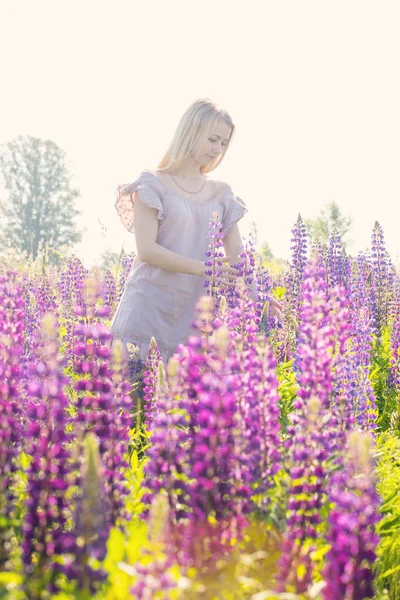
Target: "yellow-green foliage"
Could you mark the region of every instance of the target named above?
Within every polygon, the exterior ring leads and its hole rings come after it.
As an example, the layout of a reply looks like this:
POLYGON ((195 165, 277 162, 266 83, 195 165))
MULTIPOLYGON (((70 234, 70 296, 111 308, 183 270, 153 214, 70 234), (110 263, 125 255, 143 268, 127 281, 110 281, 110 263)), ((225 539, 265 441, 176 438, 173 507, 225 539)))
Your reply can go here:
POLYGON ((378 559, 376 565, 378 577, 378 586, 380 590, 388 589, 388 597, 392 600, 400 599, 400 439, 392 436, 387 432, 377 438, 378 458, 377 470, 379 479, 378 486, 378 491, 382 499, 382 505, 381 510, 383 517, 378 527, 378 532, 381 538, 378 548, 378 559))

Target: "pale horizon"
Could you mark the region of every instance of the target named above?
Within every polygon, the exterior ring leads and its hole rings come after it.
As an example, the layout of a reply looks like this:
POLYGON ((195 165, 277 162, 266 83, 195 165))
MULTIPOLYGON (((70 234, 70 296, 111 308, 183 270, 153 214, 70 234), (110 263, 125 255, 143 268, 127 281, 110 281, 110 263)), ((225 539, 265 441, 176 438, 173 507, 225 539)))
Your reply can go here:
POLYGON ((134 238, 123 227, 113 205, 116 185, 136 179, 142 169, 151 168, 159 161, 185 108, 196 98, 210 97, 228 109, 236 125, 235 139, 224 160, 212 176, 227 181, 250 209, 239 225, 242 235, 248 235, 251 220, 257 223, 259 247, 266 240, 276 258, 289 259, 291 230, 300 211, 303 219, 314 218, 325 205, 334 200, 344 215, 353 217, 351 255, 369 246, 374 221, 380 221, 391 258, 399 263, 400 246, 397 219, 400 203, 399 161, 400 157, 400 94, 397 83, 400 52, 399 24, 400 8, 399 2, 339 1, 332 4, 316 1, 274 3, 267 0, 237 5, 226 0, 204 0, 200 6, 178 0, 135 2, 23 2, 18 0, 0 5, 0 50, 3 58, 0 121, 0 145, 22 134, 52 140, 66 152, 74 184, 82 192, 76 206, 83 213, 77 225, 88 230, 76 251, 88 267, 97 262, 106 248, 118 252, 123 243, 127 251, 134 249, 134 238), (101 222, 108 228, 103 238, 101 222))

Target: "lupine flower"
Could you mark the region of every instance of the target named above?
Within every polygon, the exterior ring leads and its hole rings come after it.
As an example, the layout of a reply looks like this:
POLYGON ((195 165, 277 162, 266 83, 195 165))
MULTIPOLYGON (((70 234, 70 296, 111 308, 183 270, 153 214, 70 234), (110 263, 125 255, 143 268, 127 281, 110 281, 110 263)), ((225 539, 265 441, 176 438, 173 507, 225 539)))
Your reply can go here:
POLYGON ((66 330, 64 348, 67 363, 72 367, 74 360, 74 338, 73 331, 76 318, 74 309, 77 305, 82 307, 84 303, 83 293, 87 272, 78 258, 73 255, 68 259, 68 262, 61 274, 60 281, 60 292, 62 307, 62 315, 66 330))
POLYGON ((153 600, 155 597, 167 600, 171 597, 169 591, 177 589, 177 585, 172 575, 168 570, 174 566, 173 558, 167 555, 160 558, 154 558, 150 564, 145 566, 140 564, 135 565, 134 569, 128 571, 136 576, 136 582, 130 591, 131 597, 140 600, 153 600))
POLYGON ((369 377, 371 363, 373 336, 375 330, 374 321, 374 315, 370 301, 370 296, 368 282, 368 264, 364 256, 360 254, 354 265, 353 275, 349 287, 349 304, 351 328, 351 339, 348 351, 344 356, 343 363, 343 377, 342 382, 343 392, 349 400, 358 427, 367 430, 375 430, 377 415, 376 398, 369 377))
POLYGON ((117 339, 110 350, 111 333, 101 322, 95 323, 96 315, 104 316, 104 307, 96 307, 99 290, 95 281, 89 280, 87 284, 85 305, 75 310, 79 315, 81 322, 74 327, 75 345, 75 371, 79 378, 74 386, 78 396, 76 402, 77 415, 75 419, 78 433, 91 431, 98 436, 100 453, 105 470, 104 474, 109 503, 108 523, 110 527, 116 524, 124 514, 123 508, 128 491, 127 483, 124 473, 128 468, 127 455, 130 429, 132 422, 130 414, 131 400, 129 394, 131 387, 127 380, 127 366, 121 343, 117 339))
POLYGON ((21 439, 21 404, 19 383, 22 372, 21 365, 21 359, 24 348, 24 304, 21 293, 22 292, 20 279, 16 273, 10 271, 0 275, 0 567, 6 564, 10 554, 12 531, 12 521, 15 516, 14 511, 13 476, 16 471, 21 439))
POLYGON ((285 279, 286 295, 286 306, 285 315, 291 313, 298 323, 300 315, 303 277, 307 259, 307 233, 306 228, 300 214, 292 230, 291 248, 292 252, 292 256, 290 266, 290 270, 285 279))
POLYGON ((332 287, 338 285, 345 287, 347 287, 348 268, 347 263, 347 258, 340 234, 337 230, 333 230, 330 236, 327 254, 327 266, 329 285, 332 287))
POLYGON ((161 356, 154 338, 152 338, 149 347, 145 365, 146 367, 144 374, 144 411, 146 423, 148 427, 151 427, 152 419, 153 421, 155 411, 157 410, 156 401, 156 386, 158 369, 158 365, 161 359, 161 356))
POLYGON ((183 464, 185 460, 185 444, 189 440, 185 431, 186 421, 185 416, 180 412, 173 410, 177 407, 176 396, 180 386, 180 369, 178 360, 172 356, 168 363, 168 379, 167 381, 163 362, 158 362, 158 378, 156 399, 157 411, 153 419, 150 441, 151 445, 147 452, 148 460, 145 465, 146 481, 146 486, 149 491, 144 497, 144 501, 150 502, 163 489, 168 497, 171 522, 176 524, 185 513, 185 497, 183 475, 183 464))
POLYGON ((295 420, 296 425, 289 429, 291 456, 289 497, 287 509, 287 527, 283 537, 276 588, 280 592, 294 592, 298 594, 305 593, 312 583, 314 574, 314 566, 310 556, 316 548, 316 543, 318 527, 321 521, 321 508, 326 502, 326 483, 327 479, 326 462, 330 455, 324 439, 324 430, 329 424, 330 413, 324 409, 322 402, 316 397, 309 397, 295 420))
POLYGON ((260 265, 257 271, 256 286, 257 284, 257 296, 263 305, 268 299, 271 291, 272 283, 271 277, 269 272, 267 268, 260 265))
POLYGON ((136 255, 133 251, 132 253, 124 254, 122 261, 122 265, 118 280, 118 285, 116 301, 119 302, 122 296, 127 278, 131 270, 136 255))
POLYGON ((265 494, 273 483, 273 477, 281 468, 279 411, 278 381, 275 374, 276 361, 271 348, 260 338, 257 344, 253 344, 249 349, 238 353, 238 368, 233 369, 240 375, 240 386, 237 390, 236 395, 238 406, 238 415, 242 436, 239 442, 242 458, 242 477, 246 479, 254 494, 260 498, 257 504, 262 510, 266 510, 265 494), (247 470, 243 469, 244 464, 247 470))
POLYGON ((71 533, 71 556, 66 559, 61 569, 67 576, 69 580, 75 580, 78 590, 94 594, 99 584, 106 579, 107 573, 97 564, 106 557, 109 526, 105 519, 108 513, 107 498, 104 487, 101 463, 99 455, 97 437, 89 433, 84 439, 84 455, 80 470, 79 482, 79 493, 75 500, 76 505, 74 513, 74 527, 71 533))
POLYGON ((379 539, 375 530, 376 524, 379 520, 379 498, 375 489, 372 458, 373 440, 369 433, 351 432, 348 438, 348 446, 343 454, 343 468, 332 476, 329 488, 329 502, 333 505, 328 520, 327 540, 330 545, 330 549, 326 557, 326 566, 323 574, 326 584, 322 592, 324 600, 361 600, 374 597, 373 582, 374 578, 373 567, 376 556, 376 549, 379 539))
POLYGON ((352 406, 352 410, 357 424, 361 429, 368 431, 373 431, 376 427, 376 422, 378 415, 375 394, 369 376, 371 365, 372 343, 372 328, 370 322, 368 311, 361 308, 358 312, 357 318, 355 322, 355 329, 351 341, 350 351, 344 357, 344 371, 346 374, 345 392, 352 406))
POLYGON ((288 436, 284 445, 289 451, 291 484, 289 490, 287 529, 284 535, 280 556, 277 590, 304 593, 313 581, 313 566, 310 557, 321 518, 320 509, 326 499, 325 488, 327 477, 327 459, 340 449, 341 436, 337 434, 343 427, 338 428, 338 413, 332 399, 334 380, 332 369, 336 352, 340 356, 346 341, 346 325, 339 323, 344 320, 344 307, 337 306, 335 319, 332 313, 334 301, 327 298, 326 274, 323 267, 314 262, 305 272, 299 341, 295 361, 299 388, 295 405, 296 411, 290 415, 291 423, 287 429, 288 436))
POLYGON ((33 437, 31 462, 27 476, 28 481, 26 507, 27 512, 23 527, 23 557, 26 575, 26 590, 30 598, 39 598, 43 589, 54 589, 57 568, 54 561, 55 557, 70 550, 70 539, 65 533, 68 508, 66 494, 68 487, 69 465, 70 455, 66 448, 67 436, 65 431, 67 399, 64 392, 64 386, 69 382, 63 373, 64 361, 58 354, 57 332, 54 327, 53 317, 49 315, 43 322, 41 344, 41 354, 38 359, 30 368, 30 383, 28 391, 35 403, 31 406, 29 417, 31 421, 29 431, 33 437))
POLYGON ((217 279, 221 275, 222 271, 218 268, 222 266, 222 260, 224 256, 223 245, 222 239, 223 235, 217 213, 212 213, 209 228, 208 236, 210 240, 209 243, 209 250, 207 250, 205 254, 207 259, 205 264, 208 268, 205 273, 206 277, 204 284, 207 295, 209 295, 213 298, 216 309, 219 305, 221 296, 230 292, 222 290, 221 286, 217 279))
MULTIPOLYGON (((186 346, 180 345, 174 358, 170 360, 169 368, 174 371, 170 387, 160 383, 157 395, 157 410, 153 423, 151 441, 145 470, 148 476, 147 486, 153 494, 163 490, 168 494, 171 508, 171 515, 176 524, 173 536, 179 562, 186 565, 195 564, 203 568, 206 563, 210 569, 218 555, 227 551, 232 536, 240 536, 246 521, 243 513, 249 505, 250 488, 241 478, 241 460, 238 454, 236 415, 237 408, 235 391, 239 386, 238 377, 232 374, 234 355, 230 354, 229 331, 218 331, 206 337, 190 336, 186 346), (177 381, 181 382, 178 400, 174 389, 177 381)), ((207 296, 199 300, 199 312, 204 311, 207 296)))
POLYGON ((390 298, 390 293, 391 269, 390 258, 386 250, 385 245, 383 231, 378 222, 375 222, 371 240, 372 270, 372 281, 375 304, 375 320, 378 338, 382 334, 382 330, 387 323, 388 317, 390 298))
POLYGON ((334 339, 334 330, 330 320, 331 305, 327 297, 326 276, 323 268, 316 266, 306 271, 303 286, 303 302, 300 326, 300 334, 295 363, 300 387, 298 394, 303 402, 312 396, 318 396, 324 409, 330 409, 330 395, 333 384, 331 368, 334 339))
POLYGON ((106 270, 103 280, 102 291, 102 296, 105 307, 106 305, 110 309, 110 313, 112 313, 116 299, 117 292, 115 280, 110 270, 106 270))
POLYGON ((391 316, 391 328, 390 332, 391 348, 391 383, 398 389, 400 389, 400 277, 397 276, 394 281, 393 288, 393 293, 390 310, 391 316))

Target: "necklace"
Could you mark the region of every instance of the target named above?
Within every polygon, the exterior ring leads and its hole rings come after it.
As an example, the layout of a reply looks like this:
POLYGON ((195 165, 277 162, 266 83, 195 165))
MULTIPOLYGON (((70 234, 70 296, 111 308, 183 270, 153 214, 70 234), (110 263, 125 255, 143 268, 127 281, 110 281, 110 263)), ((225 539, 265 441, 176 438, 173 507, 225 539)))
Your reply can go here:
POLYGON ((200 192, 204 187, 207 181, 203 174, 204 180, 204 182, 202 186, 199 190, 192 192, 194 191, 187 190, 180 185, 176 180, 171 173, 169 173, 173 180, 179 188, 188 193, 192 194, 196 194, 200 192))

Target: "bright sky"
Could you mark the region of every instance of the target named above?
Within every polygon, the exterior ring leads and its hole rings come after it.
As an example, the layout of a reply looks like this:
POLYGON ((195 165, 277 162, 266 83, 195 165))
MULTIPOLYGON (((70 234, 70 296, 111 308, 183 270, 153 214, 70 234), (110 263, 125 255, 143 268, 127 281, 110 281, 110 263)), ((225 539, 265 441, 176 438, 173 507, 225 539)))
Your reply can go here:
POLYGON ((186 107, 198 97, 210 97, 228 108, 237 127, 234 143, 213 176, 228 181, 250 210, 239 226, 245 236, 251 220, 257 221, 259 244, 266 239, 276 257, 289 257, 291 230, 299 212, 306 218, 314 217, 325 204, 335 199, 344 214, 354 217, 352 254, 368 246, 375 219, 384 229, 388 249, 396 260, 400 252, 399 232, 400 182, 400 88, 398 84, 400 55, 400 2, 396 0, 286 0, 201 0, 115 0, 111 1, 71 0, 2 0, 0 7, 0 53, 1 59, 0 144, 22 134, 53 140, 66 151, 75 185, 80 189, 79 209, 83 212, 79 225, 87 229, 78 251, 87 266, 95 264, 104 249, 134 249, 134 237, 123 228, 114 207, 114 190, 118 184, 134 180, 143 168, 150 168, 159 161, 186 107), (107 227, 104 238, 99 220, 107 227))

